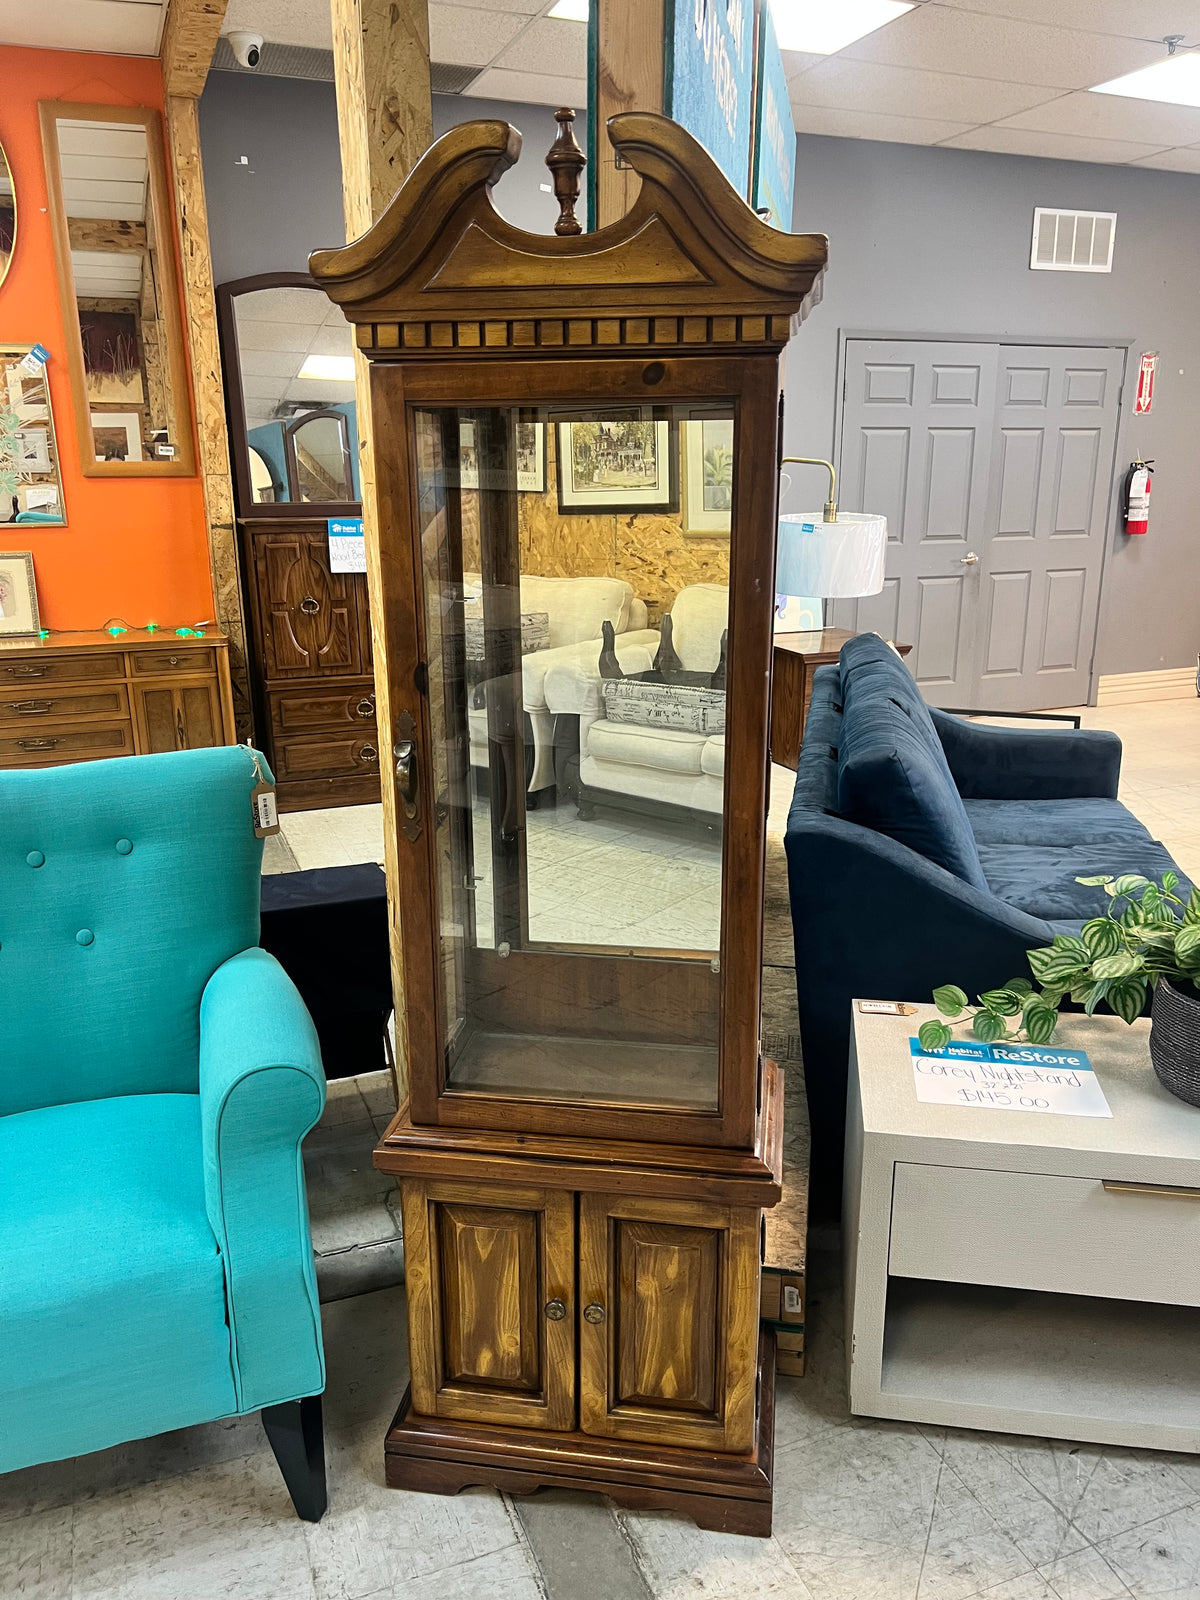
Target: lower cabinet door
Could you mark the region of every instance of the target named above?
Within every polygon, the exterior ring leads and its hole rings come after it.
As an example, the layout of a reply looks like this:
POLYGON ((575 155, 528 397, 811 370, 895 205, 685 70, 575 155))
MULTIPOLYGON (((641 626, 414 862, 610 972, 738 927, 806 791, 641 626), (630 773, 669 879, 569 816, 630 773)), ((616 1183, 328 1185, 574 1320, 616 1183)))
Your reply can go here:
POLYGON ((580 1426, 585 1432, 617 1439, 731 1452, 750 1452, 755 1440, 760 1266, 759 1211, 698 1202, 583 1194, 579 1196, 580 1426))
POLYGON ((401 1181, 413 1404, 418 1414, 512 1426, 569 1430, 575 1426, 574 1195, 535 1188, 480 1187, 450 1180, 405 1180, 401 1181))
POLYGON ((176 750, 213 747, 224 742, 219 698, 215 681, 189 684, 134 686, 135 714, 141 730, 142 753, 156 753, 176 750))

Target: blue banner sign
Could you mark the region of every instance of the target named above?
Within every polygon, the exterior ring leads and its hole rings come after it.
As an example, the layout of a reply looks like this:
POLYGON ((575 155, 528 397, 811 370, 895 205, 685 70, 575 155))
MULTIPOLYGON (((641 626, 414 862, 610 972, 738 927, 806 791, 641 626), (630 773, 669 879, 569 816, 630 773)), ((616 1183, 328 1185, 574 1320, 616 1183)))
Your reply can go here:
POLYGON ((667 0, 667 43, 664 94, 665 112, 689 131, 706 149, 742 197, 749 192, 753 99, 754 53, 754 0, 667 0))
POLYGON ((759 26, 759 49, 754 148, 754 170, 751 204, 760 214, 765 211, 771 225, 783 231, 791 231, 795 172, 796 135, 786 77, 768 0, 763 0, 759 26))

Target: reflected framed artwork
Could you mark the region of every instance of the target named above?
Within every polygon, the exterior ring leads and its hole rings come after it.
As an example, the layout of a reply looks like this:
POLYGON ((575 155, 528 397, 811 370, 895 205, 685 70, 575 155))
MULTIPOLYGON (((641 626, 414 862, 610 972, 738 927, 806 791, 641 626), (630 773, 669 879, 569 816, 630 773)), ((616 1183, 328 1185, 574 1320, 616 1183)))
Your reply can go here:
POLYGON ((141 461, 142 449, 139 412, 93 411, 91 415, 92 440, 95 460, 99 462, 116 462, 141 461))
MULTIPOLYGON (((546 483, 546 425, 542 423, 518 421, 515 425, 516 459, 516 488, 522 492, 544 492, 546 483)), ((480 486, 480 467, 474 422, 464 421, 459 424, 459 487, 465 490, 478 490, 480 486)), ((507 486, 504 471, 485 471, 485 485, 490 488, 503 488, 507 486)))
POLYGON ((684 534, 709 538, 730 536, 732 511, 734 422, 730 417, 699 417, 681 423, 681 474, 683 483, 681 517, 684 534))
POLYGON ((41 630, 34 575, 32 552, 0 552, 0 638, 35 635, 41 630))
POLYGON ((669 514, 678 510, 678 441, 670 422, 653 419, 638 407, 594 417, 558 421, 556 443, 559 513, 609 513, 652 511, 669 514))

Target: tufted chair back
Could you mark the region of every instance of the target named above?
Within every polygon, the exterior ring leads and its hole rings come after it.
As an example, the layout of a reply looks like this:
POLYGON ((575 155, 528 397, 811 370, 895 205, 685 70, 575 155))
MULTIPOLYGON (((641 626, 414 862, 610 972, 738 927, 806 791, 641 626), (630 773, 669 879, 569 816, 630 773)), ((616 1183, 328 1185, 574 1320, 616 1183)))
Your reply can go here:
POLYGON ((245 747, 224 747, 24 771, 0 771, 0 1115, 51 1105, 142 1093, 196 1093, 198 1081, 199 1006, 202 992, 213 971, 229 957, 258 943, 262 841, 254 836, 250 795, 257 780, 251 755, 245 747))

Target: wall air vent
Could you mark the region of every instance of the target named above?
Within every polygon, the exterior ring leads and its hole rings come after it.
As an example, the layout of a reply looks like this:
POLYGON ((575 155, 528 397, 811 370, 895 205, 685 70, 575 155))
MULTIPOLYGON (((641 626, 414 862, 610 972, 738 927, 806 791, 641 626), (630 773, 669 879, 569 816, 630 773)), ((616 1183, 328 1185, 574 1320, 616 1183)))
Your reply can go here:
POLYGON ((262 47, 260 64, 254 69, 244 67, 236 58, 227 38, 223 35, 218 38, 212 61, 212 69, 218 71, 237 72, 260 77, 281 77, 333 82, 333 51, 277 43, 267 40, 262 47))
POLYGON ((477 66, 461 66, 447 63, 431 62, 430 67, 431 92, 435 94, 461 94, 481 73, 484 68, 477 66))
POLYGON ((1030 266, 1033 270, 1111 273, 1117 217, 1116 213, 1096 213, 1046 208, 1035 208, 1030 266))

